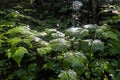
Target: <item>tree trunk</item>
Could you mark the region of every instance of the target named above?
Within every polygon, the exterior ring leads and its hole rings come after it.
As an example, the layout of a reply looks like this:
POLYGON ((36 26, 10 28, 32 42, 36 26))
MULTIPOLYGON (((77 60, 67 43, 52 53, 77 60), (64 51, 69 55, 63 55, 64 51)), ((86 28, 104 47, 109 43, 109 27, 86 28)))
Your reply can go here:
POLYGON ((97 21, 96 17, 97 19, 97 14, 98 2, 97 0, 89 0, 91 4, 91 9, 92 7, 91 11, 92 9, 92 23, 96 23, 97 21))

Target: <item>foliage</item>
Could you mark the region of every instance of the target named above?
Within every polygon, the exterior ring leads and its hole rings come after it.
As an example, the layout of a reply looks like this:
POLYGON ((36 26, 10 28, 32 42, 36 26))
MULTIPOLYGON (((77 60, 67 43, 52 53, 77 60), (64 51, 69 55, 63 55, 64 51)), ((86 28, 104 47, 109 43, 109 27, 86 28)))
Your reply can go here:
POLYGON ((0 44, 1 42, 1 47, 2 53, 1 51, 0 55, 4 57, 3 60, 1 57, 1 74, 1 78, 6 80, 17 79, 24 80, 24 79, 28 80, 41 79, 49 79, 72 80, 76 80, 83 79, 81 80, 100 79, 112 79, 114 80, 118 78, 119 80, 119 73, 116 73, 117 70, 119 70, 119 54, 120 48, 119 50, 120 39, 119 34, 120 34, 117 30, 113 30, 113 29, 106 25, 99 26, 90 24, 86 25, 82 27, 75 27, 69 28, 65 30, 65 33, 59 31, 55 29, 46 29, 46 30, 42 32, 38 32, 30 29, 27 25, 22 25, 16 26, 18 25, 14 24, 9 25, 4 23, 0 25, 1 27, 1 36, 0 34, 1 39, 0 44), (47 73, 50 72, 51 76, 45 77, 45 76, 49 74, 47 73), (6 27, 6 31, 2 30, 6 27), (11 68, 15 67, 15 69, 14 70, 11 68), (4 67, 5 69, 4 73, 3 71, 4 67), (10 73, 9 70, 13 70, 10 73), (8 64, 9 68, 6 67, 8 64), (40 74, 43 72, 45 74, 40 74), (116 75, 118 75, 117 78, 116 77, 115 79, 116 75), (7 55, 8 59, 6 57, 7 55))
MULTIPOLYGON (((0 79, 3 80, 119 80, 120 78, 120 64, 119 66, 120 57, 119 52, 120 54, 120 32, 117 30, 112 28, 103 21, 104 22, 100 25, 102 26, 95 24, 85 24, 68 28, 67 24, 71 21, 72 23, 72 21, 68 14, 64 19, 64 15, 65 17, 68 10, 69 12, 68 5, 66 5, 67 1, 65 3, 64 1, 59 4, 61 5, 57 5, 51 6, 51 7, 48 11, 52 11, 48 14, 47 9, 43 10, 43 14, 41 14, 44 18, 49 17, 50 19, 43 20, 39 20, 37 13, 33 14, 35 9, 34 10, 26 9, 25 11, 26 5, 34 6, 34 2, 38 1, 36 0, 21 0, 19 1, 23 4, 19 4, 16 6, 11 6, 15 8, 9 9, 5 9, 3 5, 2 9, 4 9, 0 11, 0 66, 0 79), (60 14, 58 15, 54 14, 54 13, 56 9, 61 9, 55 12, 60 14), (61 3, 65 4, 62 8, 58 8, 63 4, 61 3), (53 12, 51 9, 54 7, 53 12), (16 10, 16 9, 20 9, 20 10, 16 10), (21 11, 21 9, 25 9, 23 10, 21 11), (58 6, 57 8, 55 7, 58 6)), ((4 4, 8 4, 8 0, 5 0, 4 4)), ((42 6, 46 7, 44 2, 44 6, 42 2, 42 6)), ((36 10, 40 9, 38 5, 36 10)), ((118 16, 114 18, 118 20, 118 16)), ((83 3, 85 3, 85 0, 83 0, 83 3)), ((88 1, 90 0, 86 0, 86 4, 88 1)))

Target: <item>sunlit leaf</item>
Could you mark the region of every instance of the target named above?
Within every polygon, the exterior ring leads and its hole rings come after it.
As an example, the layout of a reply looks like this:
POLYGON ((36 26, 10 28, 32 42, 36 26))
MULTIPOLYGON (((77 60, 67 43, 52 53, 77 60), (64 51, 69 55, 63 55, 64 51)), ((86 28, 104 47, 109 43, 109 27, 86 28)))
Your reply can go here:
POLYGON ((23 47, 18 47, 18 48, 12 56, 12 57, 17 63, 20 68, 20 63, 25 53, 28 53, 27 49, 23 47))
POLYGON ((40 40, 39 43, 41 46, 48 46, 49 44, 49 43, 43 40, 40 40))
POLYGON ((104 49, 104 45, 102 41, 98 40, 94 40, 92 43, 92 49, 95 51, 101 50, 102 52, 104 49))
POLYGON ((77 77, 77 76, 76 72, 70 69, 71 70, 66 71, 68 70, 62 71, 61 72, 58 76, 60 80, 78 80, 77 77))
POLYGON ((51 47, 54 51, 66 51, 67 49, 70 45, 68 41, 62 38, 57 38, 59 39, 54 39, 50 41, 51 47))
POLYGON ((94 31, 96 30, 97 26, 94 24, 86 24, 88 25, 84 25, 83 28, 88 29, 88 30, 93 32, 94 31))
POLYGON ((66 35, 69 35, 74 36, 74 35, 79 33, 82 29, 83 28, 71 27, 73 28, 68 28, 66 31, 66 35))
POLYGON ((32 40, 33 39, 23 39, 22 41, 31 47, 32 47, 32 42, 31 44, 32 40))
POLYGON ((9 35, 9 36, 13 37, 17 36, 21 34, 32 36, 34 35, 29 29, 28 27, 24 26, 21 26, 11 29, 7 32, 9 35))
POLYGON ((47 31, 48 35, 51 35, 51 37, 56 38, 61 38, 66 37, 64 36, 66 35, 61 32, 55 29, 46 29, 46 33, 47 31))
POLYGON ((65 34, 62 33, 57 31, 56 33, 52 33, 51 36, 54 38, 60 38, 65 37, 65 34))
POLYGON ((108 32, 103 32, 102 35, 107 38, 110 38, 115 40, 119 40, 118 37, 119 36, 111 31, 106 31, 108 32))
POLYGON ((13 53, 10 48, 9 50, 8 48, 7 53, 8 54, 6 54, 8 58, 11 58, 13 53))
POLYGON ((9 40, 9 41, 12 46, 13 47, 14 47, 23 40, 19 39, 21 38, 13 38, 9 40))
POLYGON ((22 16, 22 14, 21 14, 17 11, 10 11, 12 12, 5 16, 8 17, 14 17, 14 18, 22 16))
POLYGON ((67 36, 73 36, 77 38, 83 38, 89 35, 89 31, 86 29, 85 29, 74 27, 67 29, 65 33, 67 36))
POLYGON ((51 47, 43 47, 41 48, 37 48, 37 51, 41 56, 46 54, 50 52, 51 52, 51 47))

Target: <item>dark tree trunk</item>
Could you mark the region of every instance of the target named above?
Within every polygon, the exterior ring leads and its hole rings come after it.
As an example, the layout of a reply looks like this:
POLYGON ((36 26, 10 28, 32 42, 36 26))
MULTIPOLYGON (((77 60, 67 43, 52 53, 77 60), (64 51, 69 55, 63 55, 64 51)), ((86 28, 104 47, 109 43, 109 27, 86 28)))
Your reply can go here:
POLYGON ((92 13, 91 17, 92 17, 91 23, 97 23, 97 13, 99 12, 97 12, 99 4, 98 5, 98 0, 89 0, 89 2, 91 5, 91 9, 92 13))

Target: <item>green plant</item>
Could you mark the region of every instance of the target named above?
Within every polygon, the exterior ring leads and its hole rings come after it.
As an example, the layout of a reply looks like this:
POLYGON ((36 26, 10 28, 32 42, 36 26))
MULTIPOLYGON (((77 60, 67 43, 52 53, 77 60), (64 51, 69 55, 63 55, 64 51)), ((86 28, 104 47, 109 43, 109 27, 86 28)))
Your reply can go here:
MULTIPOLYGON (((119 74, 120 76, 120 64, 119 66, 120 57, 119 52, 120 54, 120 32, 112 28, 105 24, 101 26, 91 24, 83 25, 85 26, 67 28, 65 27, 69 20, 64 23, 63 24, 61 20, 51 18, 52 20, 41 21, 30 16, 27 16, 18 12, 18 11, 13 10, 7 11, 0 11, 1 18, 0 23, 0 76, 1 80, 118 80, 120 79, 119 74), (26 22, 30 23, 29 20, 32 23, 36 23, 40 26, 45 27, 45 29, 39 30, 41 27, 40 28, 36 27, 37 31, 32 29, 34 28, 35 26, 28 25, 26 22), (51 29, 49 28, 55 25, 56 26, 57 25, 56 29, 51 29), (58 31, 59 27, 66 30, 58 31), (27 21, 23 19, 27 19, 28 21, 27 21)), ((67 10, 65 6, 65 9, 61 9, 60 12, 68 11, 67 10)), ((33 0, 31 0, 31 4, 33 0)))
MULTIPOLYGON (((57 30, 53 29, 47 29, 43 32, 39 32, 32 30, 26 26, 21 25, 16 27, 14 27, 14 23, 13 25, 6 25, 7 27, 7 31, 3 31, 3 29, 1 29, 1 46, 2 51, 0 55, 5 57, 6 56, 7 56, 11 66, 10 67, 5 69, 6 71, 12 69, 12 67, 17 67, 12 71, 14 72, 8 74, 6 73, 2 73, 2 76, 6 74, 5 78, 1 78, 6 80, 17 79, 23 80, 26 79, 26 80, 33 79, 55 79, 59 78, 60 80, 64 80, 68 79, 75 80, 81 79, 85 80, 96 79, 115 79, 114 75, 118 73, 111 73, 111 70, 115 72, 119 67, 117 62, 110 62, 113 61, 119 61, 119 57, 118 55, 120 50, 119 47, 120 41, 119 34, 120 33, 115 30, 111 29, 110 27, 106 25, 100 26, 86 25, 82 27, 84 28, 70 28, 65 30, 65 34, 57 30), (45 76, 48 72, 52 72, 51 77, 45 78, 45 76), (43 70, 44 74, 40 77, 38 76, 43 70), (116 57, 112 59, 111 60, 111 56, 116 57), (17 64, 19 66, 14 66, 17 64)), ((5 25, 1 25, 1 28, 5 28, 5 25)), ((3 63, 3 59, 1 59, 1 65, 4 64, 3 63)), ((4 67, 1 66, 1 72, 3 68, 4 67)))

